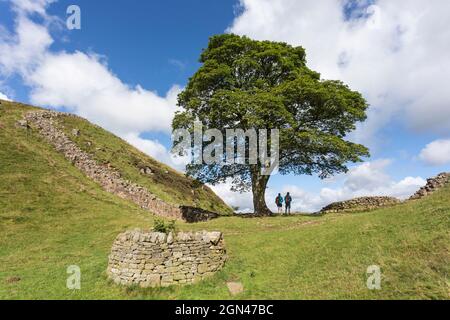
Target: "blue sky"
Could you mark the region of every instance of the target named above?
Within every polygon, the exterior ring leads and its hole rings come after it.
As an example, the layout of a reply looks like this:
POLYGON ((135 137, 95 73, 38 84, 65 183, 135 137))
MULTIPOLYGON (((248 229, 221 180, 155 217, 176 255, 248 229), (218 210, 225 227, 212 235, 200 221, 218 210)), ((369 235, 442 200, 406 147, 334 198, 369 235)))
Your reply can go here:
MULTIPOLYGON (((448 170, 450 163, 450 97, 442 85, 449 79, 450 61, 443 53, 450 42, 448 23, 450 14, 448 2, 439 0, 425 11, 418 0, 410 0, 394 5, 385 0, 326 1, 268 1, 264 0, 186 1, 104 1, 0 0, 0 93, 12 99, 76 113, 112 131, 154 157, 175 166, 167 153, 170 146, 170 116, 174 111, 176 95, 199 66, 198 57, 212 35, 230 31, 259 39, 283 41, 306 47, 310 67, 321 72, 325 78, 341 79, 364 94, 372 106, 368 121, 350 138, 370 146, 372 156, 365 164, 352 165, 350 174, 339 176, 329 181, 322 181, 315 177, 273 176, 268 193, 268 202, 276 192, 291 190, 295 196, 298 210, 314 210, 327 202, 367 194, 384 194, 405 197, 424 183, 423 179, 448 170), (71 3, 81 7, 82 30, 69 30, 65 27, 66 9, 71 3), (50 78, 59 70, 65 74, 57 81, 50 78), (411 21, 411 16, 424 11, 420 18, 411 21), (438 29, 440 35, 434 41, 430 36, 438 29), (344 56, 346 65, 338 64, 344 56), (430 79, 437 82, 432 87, 430 79)), ((229 202, 242 208, 251 207, 250 195, 234 195, 226 185, 214 189, 229 202)))

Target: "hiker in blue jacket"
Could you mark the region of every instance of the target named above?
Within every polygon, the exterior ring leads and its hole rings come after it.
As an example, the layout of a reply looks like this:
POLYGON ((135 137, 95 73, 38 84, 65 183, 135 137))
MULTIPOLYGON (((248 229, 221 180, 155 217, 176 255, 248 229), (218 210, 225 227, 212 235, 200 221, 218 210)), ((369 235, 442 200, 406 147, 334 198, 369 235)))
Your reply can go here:
POLYGON ((291 197, 289 192, 288 191, 284 199, 285 205, 285 213, 286 215, 291 213, 291 209, 292 197, 291 197))
POLYGON ((275 202, 277 206, 278 210, 278 214, 282 214, 283 200, 283 198, 280 193, 279 193, 275 200, 275 202))

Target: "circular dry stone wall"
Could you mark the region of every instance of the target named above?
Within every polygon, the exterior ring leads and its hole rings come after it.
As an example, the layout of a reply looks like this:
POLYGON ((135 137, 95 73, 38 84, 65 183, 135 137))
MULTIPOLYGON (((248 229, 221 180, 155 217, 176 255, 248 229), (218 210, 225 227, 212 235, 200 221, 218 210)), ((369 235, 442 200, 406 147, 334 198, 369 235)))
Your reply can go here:
POLYGON ((182 232, 168 234, 135 230, 120 234, 113 243, 107 271, 108 277, 118 284, 125 285, 138 285, 142 287, 155 287, 194 283, 212 275, 223 267, 226 259, 226 253, 222 232, 182 232))

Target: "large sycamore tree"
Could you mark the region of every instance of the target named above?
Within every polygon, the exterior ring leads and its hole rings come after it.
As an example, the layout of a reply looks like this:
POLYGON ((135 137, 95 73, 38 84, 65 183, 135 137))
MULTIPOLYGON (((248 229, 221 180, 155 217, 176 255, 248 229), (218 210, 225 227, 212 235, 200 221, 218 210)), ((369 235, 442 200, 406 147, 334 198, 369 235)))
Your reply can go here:
MULTIPOLYGON (((224 34, 211 37, 207 48, 203 50, 200 58, 201 66, 189 81, 185 89, 178 97, 179 110, 173 119, 173 129, 186 129, 193 133, 194 121, 200 121, 205 129, 216 128, 225 133, 225 129, 279 129, 279 174, 309 175, 316 174, 323 179, 337 173, 346 172, 348 163, 362 161, 362 157, 368 156, 368 149, 362 145, 347 141, 346 136, 355 129, 356 124, 366 119, 367 103, 360 93, 353 91, 341 81, 321 79, 320 74, 307 67, 305 50, 301 47, 294 47, 285 43, 266 41, 258 41, 232 34, 224 34)), ((261 170, 265 164, 258 160, 258 164, 238 163, 229 165, 192 163, 187 166, 187 174, 205 183, 216 184, 232 178, 232 189, 236 191, 252 191, 255 214, 265 215, 272 214, 265 203, 265 194, 270 175, 262 175, 261 170)))

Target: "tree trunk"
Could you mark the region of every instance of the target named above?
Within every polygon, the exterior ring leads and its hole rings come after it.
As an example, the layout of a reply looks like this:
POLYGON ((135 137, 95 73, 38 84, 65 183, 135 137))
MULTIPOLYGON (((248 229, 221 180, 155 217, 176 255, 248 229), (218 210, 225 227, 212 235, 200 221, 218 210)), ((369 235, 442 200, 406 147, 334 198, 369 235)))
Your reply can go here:
POLYGON ((266 216, 273 214, 266 204, 265 198, 265 194, 267 186, 270 176, 268 175, 261 175, 260 168, 254 168, 251 173, 252 177, 252 189, 253 197, 254 211, 256 215, 266 216))

